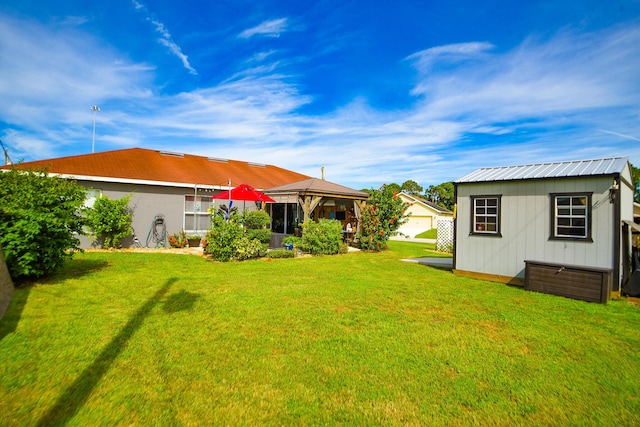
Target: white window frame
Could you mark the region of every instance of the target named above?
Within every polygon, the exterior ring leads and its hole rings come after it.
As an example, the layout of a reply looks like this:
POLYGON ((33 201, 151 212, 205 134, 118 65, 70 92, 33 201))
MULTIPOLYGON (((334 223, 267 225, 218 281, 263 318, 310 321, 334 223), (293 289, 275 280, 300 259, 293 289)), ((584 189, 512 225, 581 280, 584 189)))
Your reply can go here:
POLYGON ((209 213, 208 209, 215 206, 210 195, 204 196, 191 194, 187 194, 184 198, 183 230, 188 234, 196 234, 203 235, 208 231, 210 224, 209 213), (190 222, 195 226, 193 228, 187 229, 188 217, 193 217, 193 221, 190 222), (202 208, 206 200, 208 207, 202 208))

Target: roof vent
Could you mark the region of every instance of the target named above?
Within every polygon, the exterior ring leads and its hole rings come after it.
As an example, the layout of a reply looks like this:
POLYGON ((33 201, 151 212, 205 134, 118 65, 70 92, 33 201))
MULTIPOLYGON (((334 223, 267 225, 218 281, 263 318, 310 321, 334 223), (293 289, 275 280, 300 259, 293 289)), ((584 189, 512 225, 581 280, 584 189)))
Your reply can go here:
POLYGON ((160 151, 160 154, 163 155, 168 156, 184 158, 184 154, 183 153, 164 151, 160 151))
POLYGON ((266 168, 266 165, 261 163, 256 163, 248 162, 249 167, 250 166, 266 168))
POLYGON ((216 162, 227 163, 228 163, 228 159, 219 158, 211 157, 206 158, 210 161, 216 162))

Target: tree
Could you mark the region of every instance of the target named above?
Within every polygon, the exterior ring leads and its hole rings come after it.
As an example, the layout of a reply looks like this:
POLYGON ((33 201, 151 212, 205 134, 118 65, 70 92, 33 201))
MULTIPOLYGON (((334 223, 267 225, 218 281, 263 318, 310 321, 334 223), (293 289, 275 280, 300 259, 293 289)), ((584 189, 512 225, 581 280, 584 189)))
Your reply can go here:
POLYGON ((431 185, 425 192, 425 196, 429 201, 452 211, 455 203, 454 192, 454 187, 452 182, 446 182, 440 184, 436 186, 431 185))
POLYGON ((373 250, 377 251, 386 249, 388 239, 392 236, 396 234, 400 226, 409 219, 405 213, 408 206, 401 198, 397 197, 397 189, 383 185, 379 190, 370 190, 370 197, 362 211, 360 219, 360 241, 363 249, 373 250))
POLYGON ((87 224, 91 232, 91 236, 95 238, 98 243, 107 248, 117 248, 121 246, 121 242, 124 238, 132 235, 132 231, 131 227, 133 214, 129 204, 131 196, 130 194, 118 199, 111 199, 107 196, 103 195, 97 198, 93 207, 87 210, 87 224))
POLYGON ((401 190, 413 195, 420 195, 423 191, 423 187, 419 185, 416 181, 411 180, 407 180, 402 184, 401 189, 401 190))
POLYGON ((83 234, 82 228, 84 224, 83 207, 86 196, 85 190, 74 181, 57 177, 50 177, 46 171, 12 169, 6 172, 0 172, 0 239, 8 269, 14 282, 20 282, 28 279, 43 277, 52 273, 76 252, 81 251, 78 235, 83 234))

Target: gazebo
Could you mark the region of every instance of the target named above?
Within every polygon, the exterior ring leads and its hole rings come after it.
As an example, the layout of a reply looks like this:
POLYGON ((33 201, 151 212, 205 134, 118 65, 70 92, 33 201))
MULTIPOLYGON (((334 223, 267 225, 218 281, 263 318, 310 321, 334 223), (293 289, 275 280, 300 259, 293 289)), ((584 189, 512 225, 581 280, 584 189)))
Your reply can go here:
POLYGON ((350 223, 355 231, 359 225, 360 213, 369 196, 366 192, 356 190, 318 178, 312 178, 266 189, 262 191, 276 201, 270 204, 272 223, 272 246, 279 246, 283 236, 299 233, 300 225, 309 219, 316 220, 322 218, 338 220, 345 226, 350 223))

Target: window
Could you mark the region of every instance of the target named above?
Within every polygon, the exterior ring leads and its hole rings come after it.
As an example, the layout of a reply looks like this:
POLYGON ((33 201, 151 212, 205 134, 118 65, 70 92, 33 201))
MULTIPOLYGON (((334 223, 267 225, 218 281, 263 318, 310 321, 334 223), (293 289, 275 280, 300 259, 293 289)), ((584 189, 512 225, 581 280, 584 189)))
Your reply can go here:
POLYGON ((471 213, 472 223, 471 234, 492 235, 500 236, 500 208, 501 196, 498 195, 494 196, 471 196, 472 215, 471 213))
POLYGON ((93 208, 93 207, 95 203, 96 199, 102 196, 102 190, 98 189, 87 189, 86 192, 86 197, 84 205, 84 207, 89 208, 93 208))
POLYGON ((212 205, 210 196, 200 196, 189 195, 185 196, 184 219, 184 228, 185 232, 195 234, 206 232, 210 227, 210 219, 208 210, 212 205))
POLYGON ((591 194, 585 193, 575 193, 571 194, 551 194, 552 205, 551 214, 551 221, 552 227, 551 234, 551 238, 556 239, 580 239, 591 240, 591 234, 590 218, 591 214, 591 194))

